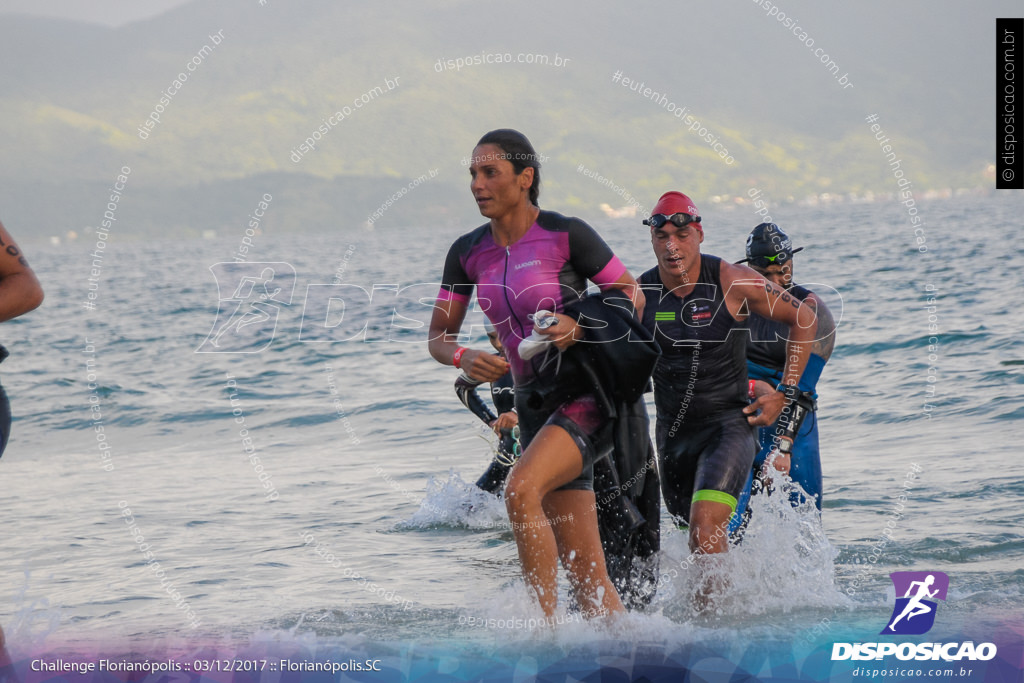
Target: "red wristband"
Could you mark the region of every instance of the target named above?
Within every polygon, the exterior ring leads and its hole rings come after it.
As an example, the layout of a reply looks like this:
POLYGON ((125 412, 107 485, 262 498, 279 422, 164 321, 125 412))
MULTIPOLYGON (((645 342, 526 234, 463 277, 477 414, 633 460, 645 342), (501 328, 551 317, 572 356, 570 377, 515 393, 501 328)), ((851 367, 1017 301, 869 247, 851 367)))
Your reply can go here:
POLYGON ((751 379, 748 382, 748 396, 751 400, 756 399, 755 388, 755 380, 751 379))
POLYGON ((461 359, 463 355, 468 349, 465 347, 459 347, 453 356, 453 364, 457 369, 461 369, 461 359))

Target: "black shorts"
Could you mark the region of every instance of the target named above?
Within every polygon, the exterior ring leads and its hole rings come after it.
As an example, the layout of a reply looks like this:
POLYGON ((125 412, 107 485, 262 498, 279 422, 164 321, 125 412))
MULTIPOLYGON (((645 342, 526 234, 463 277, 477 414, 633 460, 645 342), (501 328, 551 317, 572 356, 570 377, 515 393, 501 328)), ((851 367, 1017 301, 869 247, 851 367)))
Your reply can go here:
POLYGON ((569 434, 581 452, 583 463, 583 470, 577 478, 555 490, 586 490, 593 491, 593 464, 604 453, 597 442, 597 434, 605 420, 593 396, 589 394, 575 398, 552 411, 527 407, 525 399, 529 392, 516 390, 516 408, 519 420, 521 448, 523 452, 544 425, 554 425, 562 428, 569 434))
POLYGON ((747 417, 739 410, 691 420, 678 427, 676 432, 670 436, 668 426, 672 422, 659 419, 656 431, 662 489, 666 507, 673 516, 688 522, 691 503, 698 500, 711 500, 729 504, 735 510, 737 500, 752 466, 757 451, 756 428, 747 423, 747 417))

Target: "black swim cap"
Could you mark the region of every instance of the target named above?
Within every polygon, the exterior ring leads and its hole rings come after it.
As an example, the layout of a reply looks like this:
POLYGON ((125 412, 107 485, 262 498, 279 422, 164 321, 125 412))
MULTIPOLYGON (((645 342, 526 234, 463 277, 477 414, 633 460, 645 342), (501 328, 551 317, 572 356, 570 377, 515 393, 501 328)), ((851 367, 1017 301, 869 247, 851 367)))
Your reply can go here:
POLYGON ((755 227, 748 236, 746 244, 746 258, 735 263, 750 263, 760 268, 766 268, 774 263, 780 265, 790 260, 795 253, 801 251, 803 247, 793 249, 791 241, 787 234, 774 223, 762 223, 755 227))

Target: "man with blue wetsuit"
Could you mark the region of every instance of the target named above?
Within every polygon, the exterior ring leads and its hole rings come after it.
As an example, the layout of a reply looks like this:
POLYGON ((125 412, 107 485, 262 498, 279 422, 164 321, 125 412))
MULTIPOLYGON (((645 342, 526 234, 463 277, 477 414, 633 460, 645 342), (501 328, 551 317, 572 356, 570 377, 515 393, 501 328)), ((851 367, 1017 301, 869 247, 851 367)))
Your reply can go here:
MULTIPOLYGON (((642 323, 653 335, 663 351, 654 372, 657 415, 656 438, 663 496, 668 510, 682 528, 688 528, 690 547, 701 566, 709 564, 707 556, 728 550, 727 526, 753 464, 756 451, 755 426, 770 425, 799 394, 797 385, 807 361, 816 326, 813 312, 790 294, 745 266, 735 265, 699 251, 704 237, 701 218, 692 200, 681 192, 666 192, 644 224, 649 226, 657 264, 638 279, 646 299, 642 323), (785 367, 777 389, 748 404, 745 320, 753 312, 789 327, 785 367)), ((703 607, 713 593, 723 589, 714 576, 705 573, 697 592, 698 607, 703 607)))
MULTIPOLYGON (((800 393, 795 403, 774 424, 759 429, 760 448, 750 478, 739 503, 738 514, 743 515, 750 493, 752 480, 760 480, 752 486, 755 493, 763 489, 764 477, 771 474, 767 467, 785 473, 811 497, 820 512, 822 501, 822 481, 816 408, 816 384, 834 348, 836 326, 830 310, 816 294, 794 282, 793 255, 803 248, 793 249, 791 240, 783 230, 773 223, 761 223, 752 230, 746 242, 746 258, 737 263, 748 263, 751 268, 809 306, 817 314, 817 326, 806 368, 798 384, 800 393)), ((753 313, 746 322, 751 335, 747 353, 747 370, 750 381, 751 399, 770 391, 781 380, 786 358, 785 338, 787 331, 785 326, 753 313)), ((795 489, 790 492, 790 498, 795 506, 806 499, 795 489)))

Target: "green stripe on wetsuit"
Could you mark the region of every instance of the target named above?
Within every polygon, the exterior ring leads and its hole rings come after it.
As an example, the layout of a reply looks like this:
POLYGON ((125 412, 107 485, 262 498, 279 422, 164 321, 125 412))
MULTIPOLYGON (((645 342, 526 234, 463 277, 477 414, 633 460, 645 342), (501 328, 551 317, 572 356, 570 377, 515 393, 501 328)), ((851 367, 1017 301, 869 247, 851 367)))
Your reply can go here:
POLYGON ((705 500, 722 503, 729 505, 731 512, 734 512, 737 506, 737 498, 727 493, 719 491, 707 489, 703 489, 695 492, 692 498, 693 502, 701 501, 705 500))

